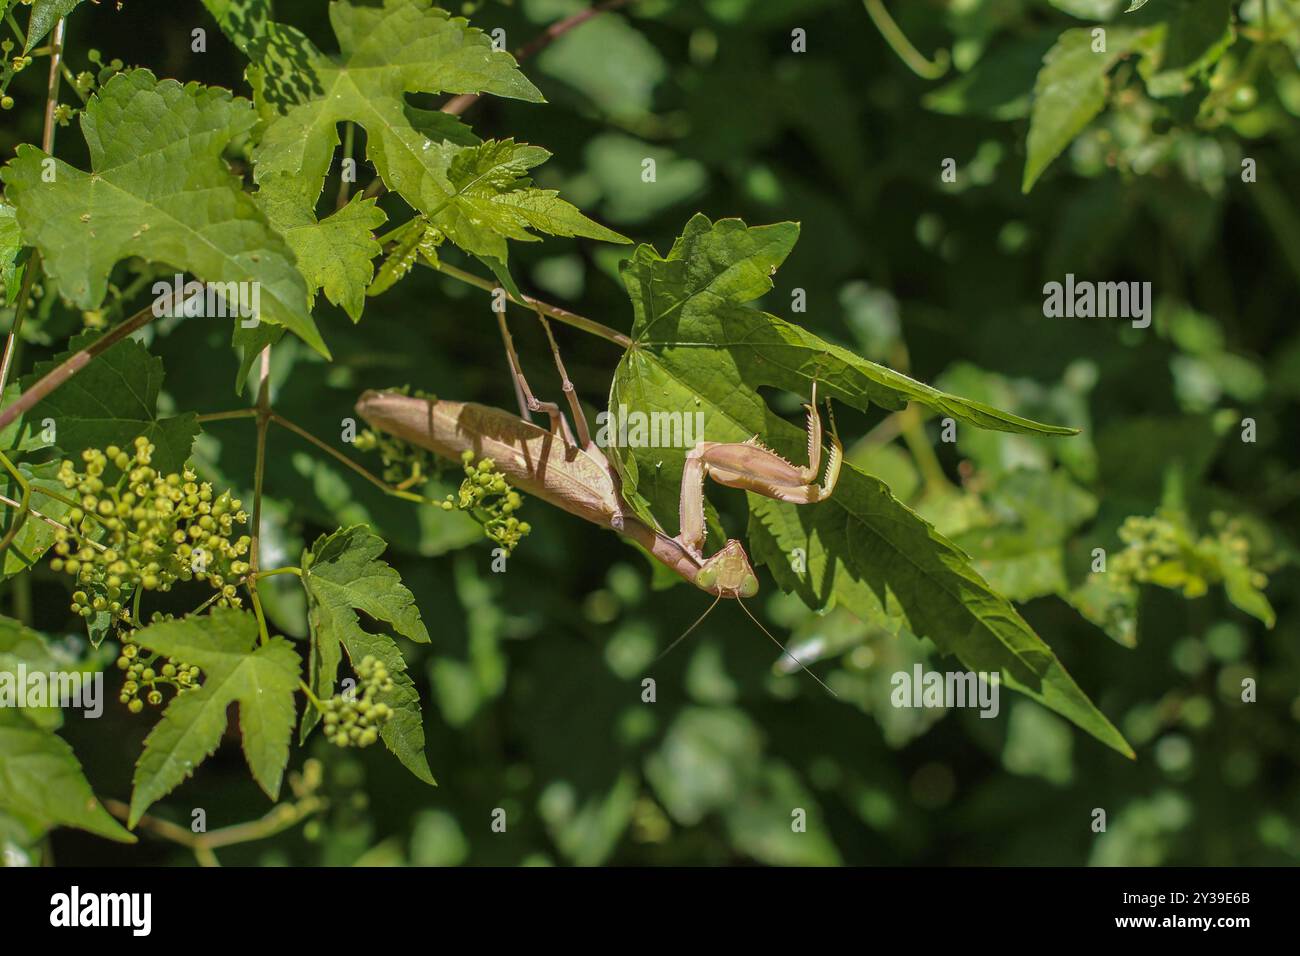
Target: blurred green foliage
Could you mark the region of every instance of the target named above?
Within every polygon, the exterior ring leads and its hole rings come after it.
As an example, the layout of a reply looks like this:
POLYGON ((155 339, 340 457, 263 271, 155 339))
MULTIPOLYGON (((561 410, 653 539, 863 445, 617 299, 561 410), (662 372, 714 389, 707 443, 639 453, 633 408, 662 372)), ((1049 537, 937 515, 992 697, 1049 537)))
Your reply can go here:
MULTIPOLYGON (((1300 336, 1293 321, 1300 278, 1300 4, 1284 1, 1153 0, 1127 19, 1114 0, 961 0, 892 4, 900 28, 919 52, 950 51, 952 69, 935 81, 911 73, 859 4, 812 0, 645 0, 574 29, 524 65, 548 106, 483 99, 466 115, 479 133, 541 143, 555 154, 537 178, 603 224, 665 251, 691 214, 802 223, 801 239, 762 306, 915 377, 1021 415, 1082 428, 1078 438, 1046 439, 960 428, 949 443, 937 417, 841 412, 850 457, 955 541, 996 588, 1008 595, 1138 752, 1131 763, 1029 700, 1004 692, 1000 718, 891 706, 893 672, 954 667, 928 641, 836 608, 816 614, 766 581, 755 610, 838 690, 831 700, 727 605, 656 668, 657 703, 642 704, 640 682, 654 656, 704 610, 704 595, 682 586, 667 589, 627 544, 533 499, 524 503, 533 532, 496 575, 487 541, 467 517, 388 498, 286 432, 274 433, 266 480, 266 565, 291 563, 320 534, 361 522, 381 533, 428 626, 432 644, 402 647, 425 708, 431 790, 382 752, 340 752, 316 739, 329 809, 303 827, 223 851, 223 861, 276 864, 1288 864, 1300 859, 1300 583, 1293 558, 1300 507, 1300 336), (1114 55, 1081 95, 1092 98, 1052 153, 1035 113, 1044 54, 1106 22, 1114 55), (1149 330, 1110 320, 1042 317, 1042 286, 1070 272, 1084 278, 1152 281, 1158 306, 1149 330), (1171 568, 1130 557, 1136 518, 1179 540, 1171 568), (792 290, 806 290, 808 312, 790 316, 792 290), (642 158, 656 159, 658 182, 640 181, 642 158), (807 53, 791 52, 793 29, 806 30, 807 53), (1117 583, 1116 562, 1148 568, 1117 583), (943 159, 956 160, 956 182, 941 179, 943 159), (1106 832, 1092 831, 1094 808, 1106 810, 1106 832)), ((322 301, 314 312, 335 363, 286 338, 273 354, 272 399, 282 413, 322 436, 336 435, 361 389, 399 384, 508 408, 515 404, 499 339, 482 293, 420 268, 367 308, 360 326, 322 301)), ((158 73, 244 91, 242 58, 196 3, 132 9, 84 6, 69 22, 69 66, 87 70, 89 45, 158 73), (208 53, 189 52, 193 27, 209 29, 208 53)), ((524 289, 626 331, 632 317, 615 269, 626 248, 551 239, 515 248, 511 271, 524 289)), ((200 321, 158 321, 144 337, 168 370, 159 413, 233 408, 228 330, 200 321)), ((125 795, 147 726, 111 706, 102 720, 63 725, 97 793, 125 795)), ((67 829, 42 842, 0 817, 0 842, 25 858, 70 863, 185 863, 186 851, 151 839, 126 848, 67 829)), ((261 816, 267 806, 229 742, 170 802, 206 809, 211 828, 261 816)), ((250 424, 209 423, 197 446, 205 478, 249 495, 255 448, 250 424)), ((585 4, 577 0, 467 4, 478 26, 504 28, 511 49, 585 4)), ((604 407, 618 349, 560 328, 567 368, 590 412, 604 407)), ((47 634, 75 633, 62 580, 40 566, 4 598, 47 634)), ((0 153, 40 138, 43 76, 15 74, 0 153)), ((91 319, 46 295, 25 332, 28 356, 51 356, 91 319)), ((519 312, 511 317, 529 379, 543 399, 559 395, 543 334, 519 312)), ((281 634, 306 637, 302 590, 284 576, 265 582, 266 611, 281 634)), ((276 13, 330 50, 330 31, 317 2, 280 0, 276 13)), ((736 528, 741 499, 710 488, 724 526, 736 528)), ((61 131, 60 155, 85 168, 81 138, 61 131)), ((771 404, 794 417, 798 396, 769 394, 771 404)))

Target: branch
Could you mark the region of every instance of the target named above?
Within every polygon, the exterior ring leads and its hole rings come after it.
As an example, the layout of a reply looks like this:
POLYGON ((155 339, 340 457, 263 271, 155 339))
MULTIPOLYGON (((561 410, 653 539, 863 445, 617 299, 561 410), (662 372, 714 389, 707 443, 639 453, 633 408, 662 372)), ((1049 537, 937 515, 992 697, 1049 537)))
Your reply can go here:
MULTIPOLYGON (((196 833, 169 821, 146 814, 137 822, 141 829, 154 835, 190 849, 204 866, 220 865, 212 851, 219 848, 261 839, 274 835, 325 809, 329 805, 325 798, 309 794, 294 803, 277 805, 260 819, 226 827, 206 833, 196 833)), ((123 821, 129 819, 129 808, 127 804, 111 798, 103 798, 102 803, 109 812, 123 821)))
POLYGON ((269 396, 270 346, 265 346, 260 355, 259 386, 256 409, 256 422, 257 434, 254 482, 254 496, 249 564, 251 569, 246 584, 258 623, 262 644, 269 643, 269 633, 257 589, 257 573, 260 566, 261 522, 267 434, 272 414, 269 396))
POLYGON ((25 523, 30 513, 31 486, 6 455, 0 452, 0 462, 13 478, 16 484, 21 490, 21 501, 18 505, 19 511, 13 517, 10 527, 0 542, 0 561, 25 523))
MULTIPOLYGON (((423 496, 391 486, 345 455, 302 427, 273 411, 270 416, 270 420, 299 436, 343 464, 388 495, 420 503, 438 504, 423 496)), ((259 577, 267 577, 268 573, 263 573, 259 577)))
MULTIPOLYGON (((552 24, 522 47, 517 50, 514 55, 518 63, 542 50, 564 34, 602 13, 612 11, 628 5, 633 0, 607 0, 569 16, 552 24)), ((440 108, 442 112, 454 115, 461 115, 480 98, 480 93, 456 95, 440 108)))
POLYGON ((54 116, 58 100, 66 25, 66 18, 60 18, 54 27, 51 35, 50 50, 50 62, 42 146, 43 151, 48 155, 52 155, 56 128, 54 116))
MULTIPOLYGON (((633 347, 633 340, 626 335, 596 321, 526 295, 520 300, 506 292, 508 300, 515 304, 605 339, 626 350, 633 347)), ((489 292, 493 292, 500 287, 498 283, 485 279, 441 261, 432 263, 420 256, 420 262, 446 275, 489 292)))
POLYGON ((152 304, 74 354, 39 380, 13 403, 0 412, 0 430, 27 412, 41 400, 64 384, 88 365, 90 361, 153 320, 154 316, 152 304))

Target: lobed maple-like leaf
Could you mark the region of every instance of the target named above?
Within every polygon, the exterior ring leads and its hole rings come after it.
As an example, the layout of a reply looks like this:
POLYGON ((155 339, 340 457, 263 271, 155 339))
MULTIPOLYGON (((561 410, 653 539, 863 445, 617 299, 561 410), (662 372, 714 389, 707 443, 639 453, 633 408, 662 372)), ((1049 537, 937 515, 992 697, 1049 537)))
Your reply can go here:
MULTIPOLYGON (((350 121, 365 129, 368 155, 388 188, 398 193, 451 241, 484 260, 509 287, 507 241, 536 239, 529 230, 619 242, 628 240, 590 220, 552 191, 535 188, 526 173, 549 157, 547 150, 510 141, 481 143, 455 117, 418 108, 406 101, 410 93, 487 93, 535 102, 543 99, 506 52, 496 51, 487 35, 424 0, 386 0, 381 7, 332 2, 328 14, 340 47, 339 55, 326 55, 294 27, 273 23, 247 46, 252 60, 248 78, 268 124, 254 155, 255 177, 268 208, 287 210, 301 223, 313 214, 338 143, 337 124, 350 121)), ((347 271, 359 273, 362 261, 352 244, 331 247, 350 264, 347 271)), ((351 283, 341 297, 355 302, 359 287, 351 283)))
POLYGON ((216 609, 206 616, 160 622, 136 631, 135 640, 150 651, 198 665, 202 670, 202 686, 176 695, 148 736, 135 770, 128 825, 133 827, 150 806, 192 775, 196 767, 215 751, 226 729, 228 705, 237 702, 243 749, 254 778, 271 800, 277 800, 288 755, 295 713, 294 695, 299 685, 300 659, 292 644, 279 636, 259 645, 257 624, 253 615, 236 609, 216 609))
MULTIPOLYGON (((755 436, 791 461, 807 461, 807 434, 771 412, 758 389, 773 386, 806 395, 816 379, 820 393, 865 410, 872 403, 895 409, 914 399, 972 425, 1031 434, 1071 434, 1073 430, 1039 423, 929 387, 824 341, 812 333, 747 305, 772 288, 771 276, 797 239, 798 227, 788 223, 752 228, 735 219, 714 223, 697 214, 665 258, 644 244, 622 268, 634 307, 633 342, 617 368, 609 405, 649 414, 702 412, 709 441, 744 442, 755 436)), ((756 558, 768 565, 784 589, 795 591, 814 609, 838 600, 863 619, 900 621, 974 670, 1000 671, 1007 680, 1121 752, 1132 754, 1125 740, 1080 690, 1052 652, 1005 598, 991 589, 957 548, 893 496, 884 483, 846 463, 831 499, 816 505, 797 506, 749 493, 750 539, 756 558), (792 572, 787 556, 797 548, 806 555, 806 574, 792 572)), ((618 448, 615 459, 624 475, 623 491, 633 508, 675 529, 685 448, 618 448)))
MULTIPOLYGON (((388 545, 364 526, 354 526, 321 536, 302 556, 302 582, 306 591, 311 641, 309 676, 313 691, 320 699, 332 696, 343 649, 354 663, 369 655, 383 661, 393 680, 395 688, 379 698, 395 710, 393 719, 383 726, 381 736, 387 746, 416 777, 430 784, 435 783, 424 752, 425 739, 418 695, 397 644, 387 635, 368 632, 361 627, 358 611, 391 627, 398 634, 418 643, 429 643, 429 636, 410 591, 402 584, 399 574, 379 558, 388 545)), ((319 717, 314 709, 305 710, 299 736, 304 739, 319 717)))
MULTIPOLYGON (((9 700, 0 709, 0 813, 11 815, 41 829, 57 825, 73 826, 120 842, 134 843, 136 838, 113 819, 96 798, 71 747, 54 733, 63 720, 59 707, 16 707, 9 700)), ((82 670, 80 663, 54 647, 44 635, 11 618, 0 616, 0 681, 13 688, 20 675, 64 673, 82 670)))
POLYGON ((90 152, 90 172, 82 171, 27 144, 0 172, 26 241, 40 249, 45 270, 59 283, 60 292, 81 309, 94 309, 103 302, 111 269, 121 259, 136 256, 186 272, 207 283, 259 283, 261 321, 288 328, 328 358, 328 353, 308 310, 307 288, 289 249, 221 156, 231 142, 249 133, 258 120, 251 104, 222 89, 157 79, 149 70, 139 69, 113 76, 87 104, 80 123, 90 152))
POLYGON ((224 34, 242 51, 246 51, 250 41, 264 34, 272 16, 271 0, 202 0, 204 6, 217 22, 224 34))

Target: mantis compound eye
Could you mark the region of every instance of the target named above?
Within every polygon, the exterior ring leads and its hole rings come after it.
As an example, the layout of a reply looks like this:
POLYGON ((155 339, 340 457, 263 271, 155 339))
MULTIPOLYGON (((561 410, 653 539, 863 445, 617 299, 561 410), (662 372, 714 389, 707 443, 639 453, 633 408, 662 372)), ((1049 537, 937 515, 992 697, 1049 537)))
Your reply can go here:
POLYGON ((743 598, 750 598, 756 595, 759 589, 759 583, 757 578, 754 574, 750 573, 744 576, 739 591, 739 595, 743 598))
POLYGON ((705 590, 710 590, 716 585, 718 573, 715 567, 704 567, 698 573, 696 579, 697 586, 705 590))

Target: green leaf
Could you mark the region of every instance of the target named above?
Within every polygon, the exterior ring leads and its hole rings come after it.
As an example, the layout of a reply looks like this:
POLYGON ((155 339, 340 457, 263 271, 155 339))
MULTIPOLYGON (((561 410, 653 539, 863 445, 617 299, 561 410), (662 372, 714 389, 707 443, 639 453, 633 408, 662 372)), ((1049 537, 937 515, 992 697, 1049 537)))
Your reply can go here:
POLYGON ((969 71, 927 94, 922 100, 926 108, 946 115, 978 115, 1000 120, 1019 119, 1029 114, 1030 90, 1051 40, 1035 36, 1027 39, 1009 42, 988 52, 969 71))
MULTIPOLYGON (((37 672, 47 673, 75 669, 77 665, 64 654, 56 654, 50 646, 46 637, 11 618, 0 616, 0 675, 14 675, 11 679, 17 679, 19 665, 23 665, 28 673, 37 672)), ((34 707, 21 708, 22 715, 34 724, 48 730, 56 730, 62 724, 62 712, 58 706, 34 707)))
POLYGON ((506 240, 536 241, 529 229, 563 237, 584 236, 604 241, 625 243, 630 240, 584 217, 574 206, 559 198, 556 191, 533 188, 526 172, 547 160, 551 155, 547 150, 506 139, 467 147, 445 144, 431 151, 442 155, 430 169, 433 185, 424 192, 425 202, 417 205, 447 237, 464 250, 504 268, 508 256, 506 240))
POLYGON ((1103 21, 1108 20, 1115 14, 1120 5, 1121 0, 1049 0, 1052 6, 1078 18, 1103 21))
POLYGON ((398 283, 414 266, 420 258, 436 268, 439 260, 437 247, 442 238, 440 233, 430 225, 425 217, 418 216, 389 232, 384 239, 392 244, 373 281, 366 291, 367 296, 378 296, 398 283))
POLYGON ((221 157, 231 142, 249 133, 258 120, 250 104, 222 89, 156 79, 150 71, 139 69, 113 76, 87 105, 80 121, 90 151, 91 173, 84 172, 29 145, 20 146, 16 156, 0 173, 27 240, 41 250, 44 268, 59 284, 60 292, 81 309, 95 309, 104 301, 110 271, 116 262, 134 256, 186 271, 208 283, 259 283, 260 319, 291 330, 328 358, 328 353, 307 308, 307 289, 289 250, 221 157), (48 160, 55 179, 46 183, 43 175, 48 160))
POLYGON ((198 665, 203 671, 201 687, 176 695, 146 739, 134 776, 128 826, 134 827, 144 811, 193 774, 195 768, 214 752, 226 730, 228 705, 237 702, 243 750, 254 779, 272 800, 277 799, 288 758, 301 662, 291 643, 278 636, 258 645, 258 627, 253 614, 233 609, 215 609, 207 616, 161 622, 136 631, 136 640, 150 651, 198 665))
MULTIPOLYGON (((0 581, 31 568, 54 543, 54 527, 30 513, 27 519, 4 555, 0 575, 0 581)), ((22 463, 17 465, 19 471, 33 488, 43 488, 65 497, 68 491, 56 477, 58 462, 48 462, 33 466, 22 463)), ((30 506, 52 520, 62 520, 70 508, 64 502, 33 491, 30 506)), ((6 470, 0 470, 0 493, 14 502, 21 501, 21 491, 6 470)), ((0 502, 0 517, 6 530, 13 519, 11 506, 0 502)))
POLYGON ((1026 147, 1027 153, 1021 191, 1028 193, 1044 170, 1104 108, 1108 90, 1107 73, 1131 48, 1144 31, 1129 28, 1111 27, 1104 29, 1104 52, 1094 52, 1092 28, 1081 28, 1065 30, 1046 55, 1036 80, 1026 147))
POLYGON ((11 304, 10 300, 16 293, 14 282, 17 271, 17 258, 23 247, 21 231, 17 221, 15 208, 0 201, 0 303, 11 304))
POLYGON ((1264 623, 1267 628, 1272 629, 1276 622, 1276 614, 1265 594, 1254 582, 1257 572, 1245 562, 1228 553, 1223 553, 1220 557, 1223 584, 1227 598, 1235 607, 1264 623))
POLYGON ((137 839, 112 818, 96 798, 71 747, 55 734, 28 721, 19 712, 0 708, 0 811, 45 826, 62 825, 74 827, 121 843, 134 843, 137 839))
MULTIPOLYGON (((54 421, 55 444, 71 458, 88 448, 104 448, 111 444, 129 447, 137 436, 144 436, 156 446, 152 465, 164 474, 181 470, 191 453, 194 441, 201 429, 193 412, 160 419, 155 406, 165 375, 162 361, 137 342, 127 338, 109 348, 59 388, 37 403, 27 415, 31 422, 54 421)), ((69 349, 48 362, 39 362, 24 380, 24 389, 100 336, 88 331, 69 341, 69 349)))
MULTIPOLYGON (((762 386, 773 386, 807 396, 816 380, 820 397, 832 396, 860 410, 875 405, 896 410, 915 400, 959 421, 999 431, 1045 435, 1073 435, 1074 429, 1038 423, 934 388, 824 340, 805 329, 744 304, 771 290, 771 274, 785 260, 798 236, 799 226, 791 222, 750 228, 738 219, 711 220, 697 213, 665 259, 649 245, 641 245, 622 266, 622 277, 634 304, 633 347, 626 351, 616 371, 610 405, 614 414, 622 403, 648 413, 705 412, 707 422, 719 414, 742 416, 756 424, 740 441, 767 432, 766 422, 776 420, 753 391, 762 386)), ((639 492, 666 512, 676 514, 682 456, 644 448, 627 451, 619 457, 626 470, 624 490, 632 495, 639 492)))
MULTIPOLYGON (((861 409, 872 403, 898 408, 911 397, 972 423, 1012 431, 1069 433, 945 394, 869 362, 744 304, 770 290, 773 269, 786 257, 798 230, 791 224, 751 228, 733 219, 713 224, 697 215, 665 259, 641 245, 622 272, 635 306, 634 346, 626 352, 616 373, 610 404, 641 412, 703 412, 708 440, 741 443, 758 434, 769 447, 795 461, 807 455, 806 434, 772 413, 757 389, 772 385, 805 394, 814 377, 826 391, 861 409)), ((862 618, 899 620, 975 670, 1000 671, 1012 683, 1119 751, 1132 754, 1122 737, 1080 690, 1050 650, 1004 597, 991 590, 958 549, 892 496, 885 484, 846 464, 832 498, 820 505, 796 506, 749 493, 751 539, 757 557, 769 565, 780 582, 816 609, 836 599, 862 618), (797 548, 804 550, 809 574, 795 583, 787 556, 797 548)), ((675 521, 685 448, 618 448, 616 458, 624 472, 623 494, 639 509, 675 521)))
POLYGON ((264 35, 272 15, 272 6, 270 0, 203 0, 203 4, 216 21, 225 35, 242 51, 246 52, 250 42, 264 35))
POLYGON ((360 319, 367 290, 374 274, 372 260, 383 252, 373 233, 388 220, 375 200, 355 196, 342 208, 319 222, 308 203, 295 201, 292 189, 264 189, 257 193, 269 220, 286 240, 295 255, 297 266, 307 283, 312 299, 322 288, 329 301, 344 308, 354 322, 360 319))
POLYGON ((1075 484, 1060 470, 1050 472, 1019 470, 1006 475, 988 494, 991 511, 1006 518, 995 525, 971 529, 955 536, 954 543, 971 557, 973 565, 997 592, 1020 602, 1051 594, 1066 595, 1069 589, 1066 567, 1066 545, 1071 534, 1095 515, 1097 508, 1095 497, 1075 484))
POLYGON ((349 120, 365 128, 368 156, 385 183, 455 243, 486 261, 497 272, 505 270, 507 239, 535 239, 528 229, 614 241, 626 240, 585 217, 551 190, 534 189, 524 173, 550 156, 545 150, 508 141, 477 144, 474 138, 455 118, 410 107, 407 93, 488 93, 536 102, 543 99, 506 52, 495 51, 488 36, 422 0, 385 0, 383 7, 361 7, 343 1, 330 4, 330 20, 342 51, 337 57, 324 54, 296 29, 278 23, 249 48, 255 64, 248 75, 268 126, 255 154, 255 176, 268 202, 281 202, 280 195, 291 191, 302 213, 313 206, 323 187, 338 141, 337 124, 349 120))
POLYGON ((388 748, 411 773, 429 785, 436 786, 425 752, 425 738, 418 691, 407 671, 405 660, 396 642, 389 635, 366 632, 354 627, 341 634, 341 640, 350 660, 355 665, 369 655, 382 662, 388 671, 394 686, 390 691, 380 694, 375 701, 387 704, 394 712, 392 718, 382 726, 381 737, 388 748))
POLYGON ((69 15, 83 0, 34 0, 27 30, 27 35, 24 53, 29 53, 51 31, 58 20, 69 15))
MULTIPOLYGON (((398 712, 382 731, 385 744, 413 774, 433 785, 434 781, 424 753, 424 735, 418 697, 397 644, 385 635, 369 633, 362 628, 357 611, 392 627, 396 633, 418 643, 429 643, 429 636, 410 591, 401 583, 399 574, 379 558, 387 544, 364 526, 354 526, 320 537, 302 557, 302 582, 307 594, 311 645, 309 681, 318 699, 333 696, 342 647, 355 662, 369 654, 384 661, 396 684, 388 703, 398 712)), ((299 736, 304 739, 319 717, 312 708, 305 710, 299 736)))
MULTIPOLYGON (((877 617, 882 607, 899 609, 910 632, 931 639, 941 652, 954 655, 968 670, 1001 672, 1007 683, 1065 717, 1107 745, 1128 756, 1134 755, 1123 737, 1086 696, 1053 653, 1004 596, 993 591, 954 545, 894 498, 884 484, 846 464, 833 497, 820 505, 794 506, 750 494, 751 524, 761 522, 780 550, 776 559, 762 555, 775 574, 789 567, 788 555, 798 547, 807 555, 808 578, 804 587, 823 601, 834 598, 866 621, 877 617)), ((787 425, 775 447, 789 452, 802 444, 801 432, 787 425)))
POLYGON ((1180 0, 1167 6, 1164 20, 1151 29, 1153 42, 1148 56, 1143 57, 1140 69, 1150 94, 1157 97, 1181 95, 1191 91, 1193 77, 1206 71, 1218 61, 1235 40, 1231 0, 1180 0))

